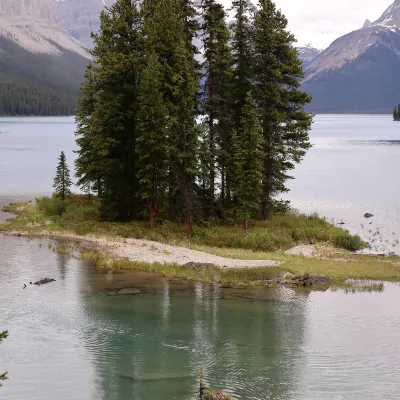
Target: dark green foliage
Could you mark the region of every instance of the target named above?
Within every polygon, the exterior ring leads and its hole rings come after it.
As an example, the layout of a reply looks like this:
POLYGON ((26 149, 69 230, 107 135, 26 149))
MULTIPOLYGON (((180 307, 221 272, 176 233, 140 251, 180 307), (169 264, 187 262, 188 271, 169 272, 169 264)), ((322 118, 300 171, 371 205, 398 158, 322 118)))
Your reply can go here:
POLYGON ((70 188, 72 184, 70 177, 70 172, 67 164, 65 155, 63 151, 62 151, 59 158, 59 162, 57 166, 56 173, 54 180, 53 187, 57 196, 63 201, 65 200, 67 196, 71 194, 70 188))
POLYGON ((138 126, 141 133, 137 141, 138 163, 138 171, 141 197, 148 202, 150 216, 150 225, 154 226, 156 222, 160 200, 164 197, 167 186, 166 180, 168 173, 168 138, 167 134, 168 118, 168 109, 163 97, 163 67, 154 53, 150 53, 147 61, 147 65, 143 72, 140 84, 140 93, 139 97, 140 107, 138 119, 138 126))
POLYGON ((242 115, 239 127, 233 138, 233 158, 235 174, 233 178, 234 190, 234 195, 238 202, 236 208, 239 218, 243 223, 246 230, 248 227, 248 223, 252 215, 258 208, 261 191, 262 170, 263 164, 263 139, 260 126, 257 120, 257 116, 252 97, 248 95, 242 111, 242 115))
MULTIPOLYGON (((6 331, 2 331, 4 332, 0 332, 0 345, 2 341, 8 337, 8 332, 6 331)), ((4 381, 4 380, 8 379, 7 376, 7 372, 0 374, 0 381, 4 381)), ((0 387, 2 386, 0 382, 0 387)))
POLYGON ((258 8, 254 21, 254 56, 253 75, 254 95, 257 106, 257 110, 264 137, 264 163, 262 197, 262 219, 268 218, 272 215, 274 197, 280 193, 287 191, 286 181, 292 177, 288 174, 302 159, 306 152, 311 146, 309 141, 308 132, 312 123, 312 115, 304 111, 305 105, 311 101, 310 96, 299 89, 303 72, 301 64, 294 46, 295 38, 287 29, 287 20, 271 0, 259 0, 258 8))
POLYGON ((234 0, 235 21, 232 27, 232 38, 226 23, 226 14, 223 6, 214 0, 202 0, 200 20, 191 0, 145 0, 139 5, 139 0, 118 0, 101 14, 101 30, 94 38, 93 63, 87 69, 77 116, 77 141, 79 148, 76 164, 78 183, 87 193, 98 192, 103 219, 125 221, 150 217, 150 226, 155 227, 158 218, 187 223, 188 234, 192 235, 193 221, 207 225, 217 218, 226 220, 225 212, 233 207, 246 227, 252 217, 269 217, 273 212, 287 210, 288 206, 275 198, 278 194, 287 190, 285 183, 296 163, 300 162, 309 146, 308 133, 313 117, 304 112, 304 105, 311 99, 298 89, 303 72, 294 46, 294 38, 286 29, 287 21, 270 0, 261 0, 257 12, 248 0, 234 0), (200 34, 204 44, 203 78, 201 87, 197 50, 192 41, 200 34))
POLYGON ((89 66, 84 87, 84 98, 80 103, 81 107, 77 118, 78 126, 78 143, 80 147, 77 163, 80 184, 92 184, 96 189, 102 198, 102 216, 108 219, 129 220, 136 217, 138 197, 137 192, 138 187, 136 142, 138 135, 138 91, 140 71, 142 67, 139 55, 142 50, 142 44, 140 27, 141 23, 137 1, 121 0, 102 12, 100 19, 100 33, 93 35, 94 45, 93 54, 95 67, 89 66))
POLYGON ((232 115, 233 64, 231 48, 229 44, 230 38, 230 33, 225 20, 227 16, 222 5, 213 0, 203 0, 202 7, 203 23, 201 27, 202 31, 204 57, 203 70, 204 76, 202 88, 202 96, 201 107, 206 116, 208 127, 209 162, 210 162, 209 192, 211 207, 215 197, 215 180, 218 169, 221 177, 221 199, 224 204, 226 200, 226 181, 229 164, 230 147, 232 127, 231 119, 232 115))
POLYGON ((365 245, 365 244, 358 235, 353 236, 348 234, 349 233, 345 232, 342 233, 335 236, 333 242, 335 246, 339 248, 343 248, 350 251, 356 251, 362 249, 365 245))
POLYGON ((79 87, 88 60, 82 56, 59 47, 60 55, 38 54, 31 53, 20 46, 14 41, 1 36, 0 45, 2 55, 0 59, 0 115, 74 115, 77 100, 80 96, 79 87))

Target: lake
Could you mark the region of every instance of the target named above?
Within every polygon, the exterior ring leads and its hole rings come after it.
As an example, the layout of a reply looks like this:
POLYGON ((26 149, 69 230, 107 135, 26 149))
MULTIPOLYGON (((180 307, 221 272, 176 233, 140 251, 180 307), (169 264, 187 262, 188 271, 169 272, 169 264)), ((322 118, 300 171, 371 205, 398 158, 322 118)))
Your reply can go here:
POLYGON ((0 237, 0 327, 8 328, 10 336, 0 346, 0 370, 8 370, 10 378, 0 390, 1 398, 9 400, 132 400, 167 399, 196 400, 197 375, 203 367, 209 384, 224 389, 235 399, 250 400, 335 400, 398 399, 400 362, 400 315, 398 311, 400 287, 394 284, 386 284, 383 293, 367 293, 347 294, 342 291, 294 291, 282 288, 229 289, 214 285, 192 284, 168 280, 144 273, 114 273, 98 270, 89 263, 69 258, 53 250, 54 242, 44 239, 0 237), (126 286, 139 288, 142 293, 134 296, 111 295, 106 289, 120 288, 126 286), (57 281, 39 287, 28 283, 44 277, 54 277, 57 281))
MULTIPOLYGON (((234 289, 162 279, 155 275, 135 272, 117 273, 97 270, 93 264, 68 257, 55 251, 56 242, 42 239, 0 237, 0 329, 8 329, 11 336, 0 345, 0 372, 8 370, 10 378, 0 390, 0 397, 9 400, 104 400, 195 399, 198 373, 203 367, 209 384, 227 390, 235 400, 333 400, 398 399, 400 362, 400 315, 398 311, 400 286, 386 282, 383 293, 364 293, 348 294, 342 291, 294 291, 287 289, 234 289), (141 293, 134 296, 115 296, 113 288, 138 287, 141 293), (40 287, 28 283, 48 276, 57 281, 40 287)), ((321 115, 316 117, 310 139, 314 146, 294 172, 296 179, 290 182, 291 191, 287 196, 301 212, 317 212, 336 223, 343 221, 345 227, 372 241, 372 250, 380 252, 400 251, 397 241, 400 224, 400 206, 397 184, 400 168, 400 124, 393 123, 390 116, 345 116, 321 115), (367 211, 375 214, 370 221, 362 217, 367 211)), ((0 204, 51 193, 52 180, 60 151, 65 151, 72 170, 75 150, 73 118, 0 118, 0 204)))
MULTIPOLYGON (((397 242, 400 231, 400 193, 397 182, 400 175, 400 124, 392 121, 391 115, 317 115, 310 136, 313 147, 307 154, 302 164, 298 166, 294 172, 295 179, 289 182, 290 192, 283 197, 292 201, 292 206, 306 213, 316 212, 335 223, 344 222, 344 227, 368 240, 371 244, 371 250, 375 252, 400 252, 400 246, 397 242), (367 221, 363 217, 366 212, 374 214, 374 218, 367 221)), ((0 205, 15 200, 51 193, 54 174, 59 154, 63 149, 72 171, 75 158, 74 117, 54 117, 52 118, 0 118, 0 205)))

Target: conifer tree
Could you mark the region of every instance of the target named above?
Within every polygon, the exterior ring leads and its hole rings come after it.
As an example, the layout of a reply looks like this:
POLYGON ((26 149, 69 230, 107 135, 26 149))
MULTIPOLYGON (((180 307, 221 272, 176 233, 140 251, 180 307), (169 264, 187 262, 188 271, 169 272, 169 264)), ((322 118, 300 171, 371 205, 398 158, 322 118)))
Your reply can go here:
POLYGON ((397 109, 395 106, 393 109, 393 120, 396 121, 397 121, 398 117, 397 109))
POLYGON ((231 128, 231 120, 232 114, 231 110, 232 88, 232 58, 231 49, 229 44, 230 38, 230 33, 225 21, 226 15, 225 11, 222 5, 213 0, 203 0, 202 7, 202 16, 203 20, 202 29, 203 46, 204 52, 203 72, 205 77, 202 89, 202 108, 206 115, 209 128, 209 152, 211 156, 210 175, 210 192, 211 202, 214 202, 215 192, 215 187, 216 169, 215 162, 218 160, 221 173, 221 197, 224 202, 225 198, 226 172, 228 164, 227 158, 230 153, 228 147, 230 142, 231 128))
POLYGON ((234 69, 234 87, 233 91, 234 97, 234 116, 237 126, 240 122, 242 109, 246 101, 246 97, 251 90, 253 41, 252 37, 251 14, 253 10, 250 0, 232 0, 232 9, 235 14, 235 21, 232 28, 232 49, 234 69))
POLYGON ((94 191, 101 195, 101 164, 105 156, 107 149, 98 132, 99 127, 96 124, 97 93, 96 82, 96 69, 94 65, 90 63, 87 68, 84 81, 81 86, 82 97, 78 101, 78 107, 76 120, 77 124, 76 137, 76 142, 79 148, 76 152, 78 156, 75 162, 76 171, 76 176, 79 178, 77 184, 86 192, 90 187, 90 191, 94 191))
MULTIPOLYGON (((96 168, 101 182, 101 212, 103 217, 107 219, 128 220, 135 218, 138 208, 138 187, 136 142, 139 134, 137 126, 138 120, 138 91, 140 74, 142 67, 142 43, 141 20, 139 10, 139 2, 135 0, 117 0, 114 4, 100 14, 100 32, 93 35, 94 42, 93 55, 95 90, 95 109, 90 114, 90 118, 86 120, 84 114, 78 115, 77 122, 85 126, 86 131, 80 130, 82 141, 77 165, 81 165, 80 177, 85 170, 90 171, 89 163, 97 160, 96 168), (90 153, 85 153, 85 148, 88 144, 90 153)), ((92 179, 95 174, 89 173, 87 179, 92 179)), ((91 99, 86 93, 83 101, 91 99)))
POLYGON ((400 103, 397 108, 397 115, 396 113, 397 117, 397 121, 400 120, 400 103))
POLYGON ((56 171, 56 175, 54 179, 53 188, 55 189, 55 193, 64 201, 67 196, 71 194, 70 188, 72 184, 70 177, 70 172, 66 161, 66 157, 63 151, 62 151, 58 160, 59 160, 56 171))
POLYGON ((277 194, 287 191, 286 181, 292 177, 288 174, 302 158, 310 147, 308 134, 312 121, 312 115, 304 111, 304 106, 311 101, 310 96, 299 89, 303 72, 301 62, 294 47, 295 38, 287 29, 287 20, 271 0, 259 0, 258 7, 254 22, 254 36, 253 81, 255 101, 264 139, 264 164, 262 196, 262 219, 270 217, 273 211, 274 198, 277 194))
POLYGON ((261 128, 258 122, 253 100, 249 93, 246 98, 238 131, 234 133, 233 141, 234 151, 233 157, 234 163, 234 194, 238 201, 236 209, 238 217, 243 223, 244 229, 247 230, 249 221, 253 212, 258 210, 261 190, 263 159, 263 138, 261 132, 261 128))
POLYGON ((156 223, 159 206, 159 200, 163 198, 167 186, 168 148, 168 138, 167 134, 168 116, 168 108, 164 100, 162 79, 163 75, 162 66, 157 59, 156 55, 152 52, 149 56, 147 65, 142 74, 140 85, 140 93, 139 102, 140 106, 138 118, 138 128, 141 134, 137 142, 138 164, 140 191, 142 198, 147 201, 150 213, 150 224, 153 228, 156 223))
MULTIPOLYGON (((0 332, 0 345, 2 341, 8 337, 8 332, 6 331, 2 331, 4 332, 0 332)), ((3 373, 0 373, 0 382, 5 380, 8 379, 7 376, 7 372, 3 373)), ((1 382, 0 384, 0 388, 2 386, 1 382)))
POLYGON ((146 0, 143 6, 144 22, 147 44, 152 50, 160 65, 163 98, 168 109, 167 127, 168 135, 168 181, 169 215, 170 219, 175 221, 181 216, 186 219, 189 236, 193 231, 193 199, 195 180, 197 173, 197 130, 195 118, 196 114, 196 97, 198 92, 199 78, 193 47, 188 40, 188 34, 189 30, 186 24, 190 20, 190 16, 185 17, 185 8, 181 7, 188 4, 179 0, 165 0, 161 2, 156 0, 146 0))

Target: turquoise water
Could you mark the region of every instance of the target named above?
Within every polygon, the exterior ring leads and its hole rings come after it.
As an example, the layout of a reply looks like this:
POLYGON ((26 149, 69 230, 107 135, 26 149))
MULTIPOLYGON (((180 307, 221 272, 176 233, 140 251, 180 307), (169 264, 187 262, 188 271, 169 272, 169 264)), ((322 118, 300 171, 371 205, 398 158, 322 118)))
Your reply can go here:
POLYGON ((0 347, 0 370, 8 370, 10 378, 0 390, 1 398, 9 400, 110 400, 195 399, 198 372, 204 367, 208 384, 227 390, 234 399, 275 400, 398 399, 400 362, 400 315, 398 311, 400 287, 386 283, 384 293, 346 294, 340 291, 313 292, 309 291, 296 292, 286 289, 230 289, 214 285, 192 284, 179 281, 170 281, 144 273, 114 273, 96 270, 93 265, 67 257, 48 248, 49 241, 44 239, 6 238, 0 236, 0 328, 8 328, 10 336, 0 347), (113 296, 106 289, 137 287, 142 293, 134 296, 113 296), (39 287, 28 283, 46 277, 56 278, 56 282, 39 287))

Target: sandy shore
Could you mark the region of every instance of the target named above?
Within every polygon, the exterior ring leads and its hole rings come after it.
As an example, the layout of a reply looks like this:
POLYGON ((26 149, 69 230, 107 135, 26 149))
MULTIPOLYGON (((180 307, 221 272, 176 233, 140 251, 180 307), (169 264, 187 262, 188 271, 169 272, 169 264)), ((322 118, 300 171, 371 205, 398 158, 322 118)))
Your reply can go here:
MULTIPOLYGON (((131 239, 126 239, 114 240, 102 237, 84 236, 77 235, 65 232, 51 231, 44 231, 40 232, 35 232, 33 236, 39 236, 57 239, 66 239, 86 243, 87 247, 110 255, 116 258, 125 258, 131 261, 151 263, 184 265, 190 263, 212 264, 215 266, 223 268, 243 268, 272 267, 281 265, 280 261, 266 260, 241 260, 226 258, 182 247, 174 246, 147 240, 131 239)), ((11 231, 2 233, 9 236, 30 236, 29 232, 17 231, 11 231)))

